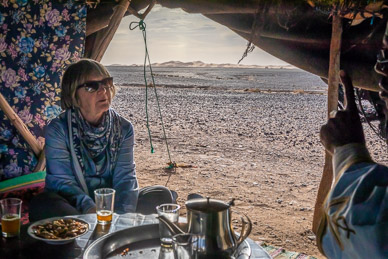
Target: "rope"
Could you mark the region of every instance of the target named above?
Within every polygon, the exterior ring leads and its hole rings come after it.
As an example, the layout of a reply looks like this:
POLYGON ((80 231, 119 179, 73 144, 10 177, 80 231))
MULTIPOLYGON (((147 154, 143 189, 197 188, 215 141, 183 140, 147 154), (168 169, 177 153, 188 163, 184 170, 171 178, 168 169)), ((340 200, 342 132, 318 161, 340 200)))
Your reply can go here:
POLYGON ((245 50, 242 56, 238 62, 236 63, 238 64, 246 57, 247 57, 249 53, 253 52, 254 48, 255 50, 255 46, 256 45, 252 44, 254 38, 257 34, 257 21, 259 14, 259 13, 262 8, 262 12, 263 16, 266 10, 265 5, 264 3, 264 5, 260 3, 259 3, 255 16, 255 18, 253 22, 251 31, 250 38, 248 42, 245 50))
POLYGON ((157 93, 156 86, 153 73, 151 64, 147 45, 146 32, 146 25, 143 20, 138 21, 140 22, 131 22, 128 29, 133 30, 139 28, 142 32, 143 37, 145 46, 145 56, 143 68, 143 74, 145 82, 146 90, 146 100, 145 104, 146 118, 146 125, 148 130, 149 140, 150 138, 151 153, 154 153, 154 149, 152 143, 152 139, 151 132, 149 124, 148 103, 148 86, 146 74, 147 60, 149 66, 155 95, 162 127, 164 137, 166 145, 168 155, 169 159, 169 164, 168 169, 170 169, 174 167, 174 163, 172 162, 170 153, 167 139, 161 111, 160 106, 159 99, 157 93))
POLYGON ((386 141, 386 139, 384 139, 378 131, 375 126, 374 127, 368 118, 362 104, 361 100, 362 100, 361 96, 360 91, 359 89, 356 89, 356 92, 359 105, 360 109, 359 109, 362 113, 365 119, 365 120, 368 124, 372 130, 381 140, 386 141))

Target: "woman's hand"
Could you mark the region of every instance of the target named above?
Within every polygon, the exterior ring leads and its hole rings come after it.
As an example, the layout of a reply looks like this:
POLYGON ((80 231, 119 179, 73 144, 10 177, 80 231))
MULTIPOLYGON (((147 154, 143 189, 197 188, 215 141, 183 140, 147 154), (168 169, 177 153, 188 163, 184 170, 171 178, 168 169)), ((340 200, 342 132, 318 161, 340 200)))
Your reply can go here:
POLYGON ((340 72, 341 80, 345 89, 345 96, 346 106, 345 110, 336 112, 334 111, 330 114, 330 118, 327 123, 321 127, 320 134, 320 138, 322 143, 326 149, 329 153, 333 154, 335 148, 341 146, 352 143, 361 143, 365 144, 365 139, 362 126, 355 101, 353 84, 349 76, 343 71, 340 72))

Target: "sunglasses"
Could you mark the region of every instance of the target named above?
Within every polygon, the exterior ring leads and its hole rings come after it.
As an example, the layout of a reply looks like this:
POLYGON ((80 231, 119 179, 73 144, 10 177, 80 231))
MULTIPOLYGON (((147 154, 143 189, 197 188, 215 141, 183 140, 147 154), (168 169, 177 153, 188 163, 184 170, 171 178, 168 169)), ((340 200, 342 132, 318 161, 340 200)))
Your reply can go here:
POLYGON ((101 87, 107 90, 109 90, 113 88, 113 77, 109 77, 98 81, 92 81, 86 82, 78 86, 77 89, 81 88, 85 88, 86 91, 90 93, 93 93, 99 90, 100 88, 101 87))

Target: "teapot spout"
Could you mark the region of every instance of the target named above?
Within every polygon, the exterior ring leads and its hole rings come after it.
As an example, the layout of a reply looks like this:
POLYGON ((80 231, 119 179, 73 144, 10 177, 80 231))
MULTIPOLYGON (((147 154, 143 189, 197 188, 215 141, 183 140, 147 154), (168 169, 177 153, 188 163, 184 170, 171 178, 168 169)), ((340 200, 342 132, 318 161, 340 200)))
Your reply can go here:
POLYGON ((180 234, 184 234, 185 232, 174 223, 172 222, 164 216, 163 215, 159 215, 158 218, 171 232, 174 235, 180 234))

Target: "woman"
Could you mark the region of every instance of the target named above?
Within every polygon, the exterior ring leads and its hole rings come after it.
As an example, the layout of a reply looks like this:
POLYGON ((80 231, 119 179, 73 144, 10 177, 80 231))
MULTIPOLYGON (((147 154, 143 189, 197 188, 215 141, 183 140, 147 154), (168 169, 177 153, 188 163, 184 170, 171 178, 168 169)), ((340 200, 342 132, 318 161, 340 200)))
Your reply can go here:
POLYGON ((115 94, 113 79, 103 65, 91 59, 82 59, 68 67, 63 76, 61 86, 61 107, 65 111, 49 123, 46 129, 45 136, 46 141, 45 150, 47 164, 46 191, 32 200, 30 208, 30 220, 34 221, 49 217, 90 213, 95 212, 94 193, 95 189, 108 187, 116 190, 115 212, 120 213, 130 212, 155 213, 155 206, 162 203, 170 203, 174 201, 172 194, 168 189, 162 186, 149 187, 139 191, 135 171, 134 154, 134 130, 131 123, 110 108, 111 102, 115 94))

